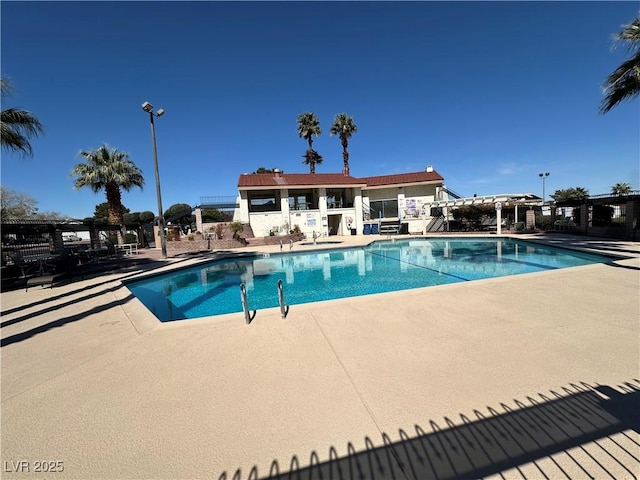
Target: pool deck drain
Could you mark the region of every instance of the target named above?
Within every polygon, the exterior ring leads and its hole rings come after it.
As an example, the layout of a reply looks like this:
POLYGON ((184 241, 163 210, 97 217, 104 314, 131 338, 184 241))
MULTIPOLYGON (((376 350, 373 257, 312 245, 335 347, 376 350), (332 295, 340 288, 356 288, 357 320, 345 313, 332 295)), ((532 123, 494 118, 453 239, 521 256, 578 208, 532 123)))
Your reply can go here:
MULTIPOLYGON (((563 235, 520 237, 560 246, 584 247, 631 257, 610 263, 294 306, 283 320, 278 308, 262 310, 248 327, 241 313, 160 325, 119 281, 122 274, 113 273, 59 287, 2 292, 1 415, 3 478, 241 478, 263 478, 312 465, 317 471, 340 467, 345 479, 354 466, 377 469, 373 478, 422 478, 427 466, 441 478, 499 475, 556 478, 560 475, 627 478, 640 475, 640 434, 626 407, 637 406, 640 374, 640 247, 639 243, 563 235), (36 462, 62 462, 64 472, 46 475, 35 472, 36 462), (493 452, 487 441, 472 442, 483 435, 493 439, 493 452), (514 441, 500 446, 500 432, 514 441)), ((375 237, 340 237, 343 247, 379 239, 375 237)), ((167 268, 194 263, 198 259, 171 259, 167 268)), ((260 253, 276 253, 280 247, 260 247, 260 253)), ((301 251, 315 247, 295 245, 301 251)))

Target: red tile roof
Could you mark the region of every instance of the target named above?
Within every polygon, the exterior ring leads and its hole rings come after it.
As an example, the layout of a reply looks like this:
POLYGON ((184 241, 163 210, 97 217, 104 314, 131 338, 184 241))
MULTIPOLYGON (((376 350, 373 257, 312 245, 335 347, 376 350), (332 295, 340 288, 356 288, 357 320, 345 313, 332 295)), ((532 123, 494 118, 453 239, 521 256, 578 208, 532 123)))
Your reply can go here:
POLYGON ((425 171, 388 175, 368 177, 361 178, 360 180, 366 183, 368 187, 391 185, 444 181, 443 177, 434 170, 430 172, 425 171))
POLYGON ((277 176, 272 173, 256 174, 241 174, 238 181, 238 188, 261 187, 302 186, 331 186, 335 185, 348 186, 364 186, 368 187, 444 181, 443 177, 434 170, 430 172, 425 171, 409 173, 358 178, 337 173, 295 174, 281 174, 277 176))
POLYGON ((239 176, 238 187, 268 187, 291 186, 312 186, 335 185, 343 185, 364 186, 364 182, 359 179, 339 173, 325 174, 327 173, 313 174, 281 174, 277 176, 272 173, 264 174, 243 174, 239 176))

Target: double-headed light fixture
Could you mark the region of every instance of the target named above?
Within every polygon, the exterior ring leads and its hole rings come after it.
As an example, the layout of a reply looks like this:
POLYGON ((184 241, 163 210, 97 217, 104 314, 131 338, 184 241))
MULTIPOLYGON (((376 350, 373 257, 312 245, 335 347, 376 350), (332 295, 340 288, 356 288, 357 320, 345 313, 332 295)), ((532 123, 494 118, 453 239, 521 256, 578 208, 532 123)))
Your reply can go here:
POLYGON ((542 198, 543 204, 545 201, 545 183, 546 177, 547 177, 551 174, 548 172, 544 172, 538 174, 542 179, 542 186, 543 184, 542 193, 542 198))
POLYGON ((154 116, 159 117, 164 114, 164 109, 160 108, 154 114, 153 105, 146 101, 141 105, 144 111, 149 113, 151 128, 152 146, 154 163, 158 212, 159 219, 158 220, 159 235, 161 244, 162 258, 166 258, 167 256, 165 228, 162 203, 159 173, 157 155, 154 120, 154 116))

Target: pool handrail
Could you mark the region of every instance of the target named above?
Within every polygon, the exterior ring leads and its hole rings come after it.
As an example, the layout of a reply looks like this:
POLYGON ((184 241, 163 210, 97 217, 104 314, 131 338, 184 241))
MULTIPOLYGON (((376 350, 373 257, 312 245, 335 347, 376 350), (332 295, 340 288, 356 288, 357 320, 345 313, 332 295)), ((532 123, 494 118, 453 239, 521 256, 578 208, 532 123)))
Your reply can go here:
POLYGON ((257 311, 255 309, 251 315, 250 313, 248 303, 248 299, 246 290, 246 286, 243 281, 240 286, 241 296, 241 300, 244 314, 246 323, 248 326, 256 315, 257 311))
POLYGON ((282 279, 278 279, 278 295, 281 315, 283 319, 287 316, 289 310, 289 306, 285 304, 282 279))

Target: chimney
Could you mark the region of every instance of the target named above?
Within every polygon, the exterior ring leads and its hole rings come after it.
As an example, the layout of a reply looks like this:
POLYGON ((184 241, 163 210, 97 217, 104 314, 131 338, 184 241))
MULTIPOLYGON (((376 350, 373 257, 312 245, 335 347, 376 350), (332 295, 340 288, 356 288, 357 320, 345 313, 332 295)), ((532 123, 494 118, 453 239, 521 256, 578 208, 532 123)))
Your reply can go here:
POLYGON ((281 178, 282 175, 280 170, 276 168, 274 169, 273 170, 274 176, 277 178, 281 178))
POLYGON ((433 172, 433 167, 430 165, 428 165, 425 170, 428 173, 433 172))

